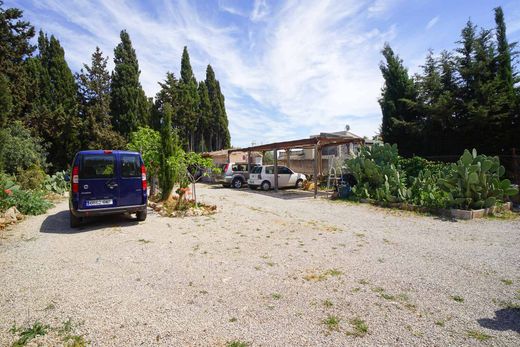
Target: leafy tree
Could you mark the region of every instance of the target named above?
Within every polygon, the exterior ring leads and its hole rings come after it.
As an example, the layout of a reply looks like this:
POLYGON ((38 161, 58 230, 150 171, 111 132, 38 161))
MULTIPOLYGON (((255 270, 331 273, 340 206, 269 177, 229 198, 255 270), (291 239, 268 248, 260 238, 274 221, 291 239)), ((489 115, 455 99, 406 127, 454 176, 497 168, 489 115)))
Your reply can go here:
POLYGON ((9 86, 8 79, 2 74, 0 74, 0 128, 3 128, 6 124, 12 109, 12 98, 9 86))
POLYGON ((139 125, 145 125, 149 123, 149 108, 148 101, 139 81, 140 72, 137 57, 129 36, 124 29, 120 34, 121 41, 116 47, 114 51, 114 59, 115 67, 112 75, 110 108, 111 112, 113 125, 121 134, 127 138, 131 132, 136 130, 139 125))
POLYGON ((110 74, 107 69, 107 63, 108 57, 105 58, 98 46, 91 57, 91 66, 84 64, 84 68, 76 76, 79 88, 80 112, 85 124, 83 131, 83 148, 95 148, 120 149, 125 147, 125 141, 123 137, 113 129, 110 114, 110 74))
POLYGON ((129 150, 140 152, 147 170, 148 179, 151 183, 151 195, 155 195, 155 181, 158 177, 160 168, 162 151, 161 142, 161 133, 148 127, 139 127, 136 132, 131 133, 130 140, 128 147, 129 150))
MULTIPOLYGON (((9 113, 18 118, 21 118, 27 103, 27 93, 29 90, 29 80, 24 67, 24 61, 31 56, 35 48, 29 41, 35 36, 35 29, 29 22, 22 20, 23 11, 17 8, 3 8, 4 2, 0 0, 0 75, 7 80, 9 91, 11 108, 9 113)), ((5 89, 3 92, 6 95, 5 89)))
POLYGON ((15 174, 20 170, 24 170, 34 165, 42 167, 46 167, 46 149, 42 139, 37 137, 32 137, 30 131, 24 127, 21 121, 14 121, 4 128, 0 130, 0 142, 2 145, 0 148, 0 165, 6 173, 15 174))

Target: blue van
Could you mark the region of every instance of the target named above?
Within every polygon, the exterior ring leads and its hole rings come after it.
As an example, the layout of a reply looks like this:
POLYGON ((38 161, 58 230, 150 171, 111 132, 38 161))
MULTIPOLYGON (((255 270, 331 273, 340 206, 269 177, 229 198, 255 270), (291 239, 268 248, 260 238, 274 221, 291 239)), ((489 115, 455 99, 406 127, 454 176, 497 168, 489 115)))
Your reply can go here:
POLYGON ((146 169, 140 153, 136 152, 113 150, 88 150, 78 152, 75 156, 72 167, 71 188, 69 199, 70 227, 77 227, 85 217, 123 213, 136 213, 137 220, 144 221, 147 215, 147 192, 146 169))

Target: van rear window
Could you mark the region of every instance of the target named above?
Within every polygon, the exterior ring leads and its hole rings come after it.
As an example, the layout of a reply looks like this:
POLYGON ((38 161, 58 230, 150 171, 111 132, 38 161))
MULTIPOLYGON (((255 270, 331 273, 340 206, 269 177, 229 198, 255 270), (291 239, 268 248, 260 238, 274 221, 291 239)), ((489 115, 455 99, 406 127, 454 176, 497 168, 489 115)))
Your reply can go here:
POLYGON ((141 177, 142 173, 141 172, 141 164, 138 156, 136 155, 122 155, 121 158, 121 176, 126 178, 131 177, 141 177))
POLYGON ((82 162, 80 167, 80 171, 79 175, 81 179, 109 178, 114 177, 115 169, 115 160, 114 155, 99 154, 101 155, 84 155, 82 158, 82 162))

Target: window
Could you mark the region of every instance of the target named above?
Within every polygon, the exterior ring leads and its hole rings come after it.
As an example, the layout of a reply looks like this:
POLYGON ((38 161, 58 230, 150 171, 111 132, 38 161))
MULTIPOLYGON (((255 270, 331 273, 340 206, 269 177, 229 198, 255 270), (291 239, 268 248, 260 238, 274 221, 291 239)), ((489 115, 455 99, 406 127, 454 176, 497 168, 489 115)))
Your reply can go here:
POLYGON ((260 174, 262 171, 262 167, 260 166, 255 166, 257 167, 253 167, 251 172, 255 174, 260 174))
POLYGON ((233 164, 232 167, 232 171, 234 172, 239 171, 239 168, 237 164, 233 164))
POLYGON ((84 155, 82 159, 79 176, 83 179, 110 178, 114 177, 115 160, 114 155, 105 155, 102 154, 98 155, 84 155))
POLYGON ((142 174, 141 171, 141 164, 138 156, 134 155, 122 155, 121 158, 121 177, 129 178, 130 177, 138 177, 140 178, 142 174))
POLYGON ((274 167, 272 166, 268 166, 266 167, 265 168, 265 173, 268 174, 274 174, 274 167))
POLYGON ((281 174, 292 174, 292 172, 289 168, 285 167, 284 168, 283 166, 278 168, 278 173, 281 174))

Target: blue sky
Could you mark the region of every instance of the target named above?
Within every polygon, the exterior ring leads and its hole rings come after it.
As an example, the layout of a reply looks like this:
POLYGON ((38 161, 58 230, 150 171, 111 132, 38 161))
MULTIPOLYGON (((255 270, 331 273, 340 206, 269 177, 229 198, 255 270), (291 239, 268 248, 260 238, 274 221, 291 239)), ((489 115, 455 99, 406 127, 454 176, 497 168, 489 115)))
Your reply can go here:
POLYGON ((68 63, 77 72, 84 63, 88 62, 95 47, 99 46, 112 62, 113 49, 119 40, 119 31, 124 28, 129 32, 138 56, 141 70, 141 82, 148 96, 154 96, 167 71, 179 74, 182 46, 188 46, 192 64, 197 79, 203 79, 208 62, 214 67, 225 95, 233 146, 241 146, 306 137, 317 132, 342 130, 348 123, 355 134, 371 136, 379 129, 381 114, 377 101, 383 83, 378 67, 384 42, 389 42, 413 74, 419 70, 428 49, 453 49, 465 22, 470 18, 478 25, 488 28, 494 27, 493 8, 500 5, 505 12, 510 42, 520 40, 520 0, 491 1, 385 0, 294 1, 238 0, 198 1, 137 0, 119 1, 77 0, 7 0, 4 5, 22 8, 26 17, 38 28, 55 35, 64 46, 68 63))

